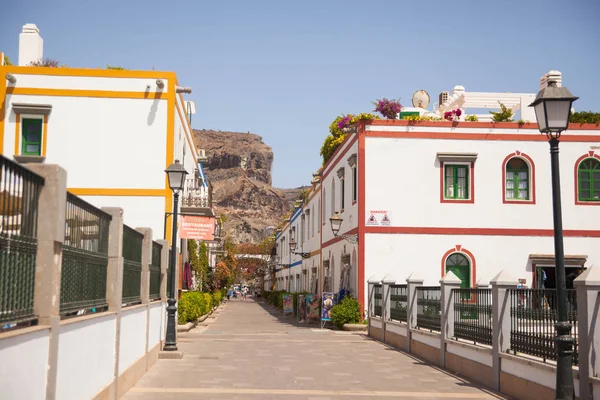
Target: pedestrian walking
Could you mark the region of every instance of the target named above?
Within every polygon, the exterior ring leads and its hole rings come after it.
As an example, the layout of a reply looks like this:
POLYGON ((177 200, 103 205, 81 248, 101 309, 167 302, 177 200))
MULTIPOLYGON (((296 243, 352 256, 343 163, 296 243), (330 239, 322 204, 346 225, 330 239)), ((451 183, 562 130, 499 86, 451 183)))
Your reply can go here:
POLYGON ((229 300, 231 298, 232 294, 232 290, 230 287, 227 293, 227 299, 229 300))

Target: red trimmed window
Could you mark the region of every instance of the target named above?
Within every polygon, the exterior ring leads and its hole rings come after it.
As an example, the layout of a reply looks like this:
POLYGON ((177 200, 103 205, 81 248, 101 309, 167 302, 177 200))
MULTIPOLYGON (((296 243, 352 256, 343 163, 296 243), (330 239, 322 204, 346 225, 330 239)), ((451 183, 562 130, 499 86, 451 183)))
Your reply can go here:
POLYGON ((440 198, 441 202, 474 203, 474 163, 465 163, 441 162, 441 194, 440 198))
POLYGON ((502 167, 503 191, 503 203, 514 204, 535 204, 535 174, 534 176, 535 166, 533 160, 525 154, 518 151, 509 155, 504 159, 502 167))
POLYGON ((579 160, 576 166, 576 200, 578 204, 589 204, 600 205, 600 156, 594 154, 579 160))

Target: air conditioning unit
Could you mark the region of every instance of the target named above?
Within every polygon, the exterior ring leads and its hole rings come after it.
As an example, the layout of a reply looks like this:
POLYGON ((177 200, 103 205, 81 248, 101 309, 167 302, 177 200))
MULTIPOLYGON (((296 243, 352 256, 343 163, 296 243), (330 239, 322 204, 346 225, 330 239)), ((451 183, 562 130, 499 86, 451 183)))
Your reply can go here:
POLYGON ((439 106, 443 105, 449 98, 449 93, 448 91, 444 91, 439 94, 439 98, 438 102, 439 106))

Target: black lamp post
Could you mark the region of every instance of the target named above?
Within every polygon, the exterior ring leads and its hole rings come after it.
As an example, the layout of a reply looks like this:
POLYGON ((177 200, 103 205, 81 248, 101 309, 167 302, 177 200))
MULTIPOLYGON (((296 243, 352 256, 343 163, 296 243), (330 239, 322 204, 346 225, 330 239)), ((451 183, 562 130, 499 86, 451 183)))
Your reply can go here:
POLYGON ((573 339, 570 334, 572 327, 568 319, 566 283, 565 273, 560 183, 559 168, 559 139, 562 132, 568 129, 569 118, 572 103, 579 98, 574 96, 566 87, 558 87, 555 81, 550 81, 547 86, 538 93, 535 100, 530 106, 534 107, 540 132, 546 135, 549 139, 551 159, 552 189, 554 229, 555 269, 558 310, 558 318, 555 325, 556 333, 557 365, 556 388, 556 400, 572 400, 574 395, 572 362, 573 354, 573 339))
POLYGON ((173 216, 172 241, 172 247, 170 264, 171 284, 171 296, 168 300, 167 313, 168 317, 166 335, 165 340, 164 351, 177 351, 176 334, 176 322, 175 318, 177 309, 175 295, 176 297, 176 276, 175 271, 176 269, 177 233, 178 206, 179 192, 183 189, 187 172, 179 162, 179 160, 175 160, 174 164, 171 164, 165 171, 167 174, 169 186, 174 195, 173 216))
POLYGON ((289 257, 288 274, 288 286, 287 291, 290 292, 291 280, 292 279, 291 274, 291 268, 292 266, 291 257, 294 252, 296 247, 296 243, 294 239, 295 238, 292 238, 290 233, 289 249, 290 249, 289 257))

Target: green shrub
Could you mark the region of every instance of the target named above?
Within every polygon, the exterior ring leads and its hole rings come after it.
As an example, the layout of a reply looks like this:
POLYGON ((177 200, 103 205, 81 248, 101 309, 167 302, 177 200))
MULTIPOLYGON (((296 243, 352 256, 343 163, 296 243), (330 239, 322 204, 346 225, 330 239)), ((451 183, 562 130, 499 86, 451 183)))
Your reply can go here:
POLYGON ((343 328, 343 324, 359 323, 361 319, 360 306, 359 301, 350 297, 345 297, 340 304, 333 307, 330 312, 331 319, 334 325, 339 329, 343 328))
POLYGON ((221 302, 222 298, 222 295, 220 291, 219 291, 212 293, 212 301, 211 305, 213 308, 218 306, 221 302))
POLYGON ((181 324, 197 320, 201 316, 207 313, 206 309, 207 305, 205 294, 201 292, 194 292, 184 292, 178 303, 178 323, 181 324))
POLYGON ((203 294, 205 301, 205 306, 203 314, 208 314, 211 310, 212 309, 211 305, 212 301, 212 297, 210 293, 203 293, 203 294))

